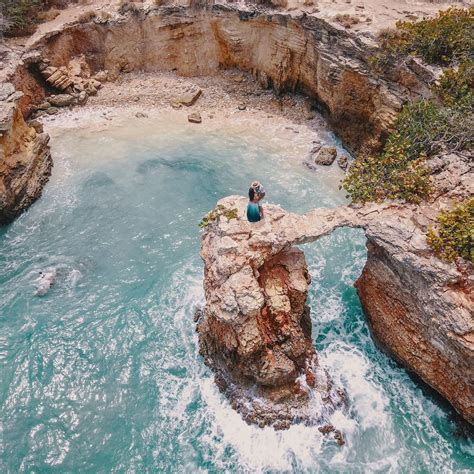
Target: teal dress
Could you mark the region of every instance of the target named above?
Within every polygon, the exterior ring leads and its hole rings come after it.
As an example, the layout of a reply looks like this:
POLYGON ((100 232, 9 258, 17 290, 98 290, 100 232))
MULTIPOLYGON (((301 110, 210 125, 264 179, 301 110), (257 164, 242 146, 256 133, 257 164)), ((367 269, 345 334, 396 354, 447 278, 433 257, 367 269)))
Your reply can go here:
POLYGON ((261 220, 260 209, 260 207, 258 203, 256 203, 249 201, 247 208, 247 217, 249 222, 257 222, 261 220))

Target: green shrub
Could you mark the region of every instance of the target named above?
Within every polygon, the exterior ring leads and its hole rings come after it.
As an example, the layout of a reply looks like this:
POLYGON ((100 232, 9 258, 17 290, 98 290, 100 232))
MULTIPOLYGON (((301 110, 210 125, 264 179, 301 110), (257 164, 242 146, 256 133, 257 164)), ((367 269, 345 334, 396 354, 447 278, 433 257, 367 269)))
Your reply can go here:
POLYGON ((42 0, 0 0, 0 8, 4 16, 8 23, 8 27, 4 34, 9 35, 17 35, 28 34, 34 31, 35 16, 42 8, 45 2, 42 0))
POLYGON ((386 199, 399 199, 416 203, 428 197, 430 192, 430 178, 423 164, 424 160, 438 153, 465 150, 472 150, 474 122, 473 118, 474 100, 474 65, 473 22, 474 8, 467 10, 453 8, 439 14, 436 18, 415 23, 397 23, 397 30, 385 30, 381 35, 383 52, 399 56, 413 53, 420 54, 426 61, 458 65, 444 71, 438 82, 432 89, 438 98, 430 100, 422 100, 406 104, 398 115, 380 156, 358 156, 349 170, 343 184, 354 202, 380 201, 386 199))
POLYGON ((204 216, 199 224, 199 228, 204 228, 213 222, 217 220, 220 216, 226 217, 228 223, 230 220, 238 217, 238 210, 235 208, 229 209, 222 205, 218 205, 215 209, 211 211, 205 216, 204 216))
POLYGON ((58 7, 65 7, 69 0, 0 0, 0 17, 3 17, 3 33, 7 36, 20 36, 30 34, 34 32, 37 24, 55 18, 59 13, 58 7))
POLYGON ((343 182, 343 186, 355 202, 380 201, 386 199, 399 199, 415 203, 427 198, 430 192, 430 178, 423 164, 424 160, 440 152, 449 152, 472 149, 474 122, 471 107, 464 102, 452 102, 450 106, 444 106, 435 100, 407 103, 398 115, 394 125, 394 130, 387 140, 382 153, 378 156, 358 156, 350 168, 343 182))
POLYGON ((427 235, 427 242, 437 256, 442 259, 451 262, 457 257, 461 257, 474 263, 474 197, 462 203, 460 203, 451 210, 442 211, 437 218, 437 229, 429 228, 427 235))
POLYGON ((378 62, 388 62, 411 55, 420 56, 426 63, 444 66, 453 65, 471 58, 474 47, 474 7, 467 9, 453 7, 439 13, 436 17, 416 22, 396 22, 396 30, 385 30, 379 35, 379 39, 382 51, 378 58, 378 62))
POLYGON ((472 108, 474 104, 474 60, 468 60, 463 62, 456 68, 446 69, 439 79, 437 84, 433 87, 433 91, 437 94, 443 104, 449 106, 455 103, 462 104, 472 108))
POLYGON ((417 203, 428 196, 430 191, 430 181, 428 172, 424 166, 422 158, 411 160, 407 159, 407 155, 410 145, 400 138, 391 142, 385 148, 383 153, 379 156, 359 156, 353 163, 346 177, 343 182, 343 186, 351 197, 353 202, 364 203, 370 201, 379 202, 386 199, 401 199, 408 202, 417 203))

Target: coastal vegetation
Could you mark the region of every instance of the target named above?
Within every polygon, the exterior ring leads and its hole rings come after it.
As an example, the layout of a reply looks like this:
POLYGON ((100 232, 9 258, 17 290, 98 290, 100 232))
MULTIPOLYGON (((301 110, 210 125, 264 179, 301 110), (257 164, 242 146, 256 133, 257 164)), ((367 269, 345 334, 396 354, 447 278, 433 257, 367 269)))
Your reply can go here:
POLYGON ((0 0, 0 34, 4 34, 7 36, 21 36, 33 33, 39 23, 53 19, 59 14, 58 8, 64 7, 69 2, 66 0, 0 0))
POLYGON ((220 216, 226 217, 227 222, 238 217, 238 209, 234 208, 229 209, 224 206, 219 204, 216 208, 204 216, 199 224, 199 228, 204 228, 213 222, 215 222, 220 216))
POLYGON ((398 22, 396 29, 383 32, 380 38, 380 52, 372 61, 375 68, 393 66, 411 56, 419 57, 429 64, 446 67, 442 75, 432 89, 434 98, 407 103, 397 117, 382 152, 378 155, 362 154, 358 156, 342 184, 354 202, 381 201, 385 199, 399 199, 411 203, 417 203, 429 197, 431 189, 429 173, 425 160, 437 154, 472 149, 472 140, 474 96, 474 8, 466 9, 450 8, 432 19, 415 22, 398 22))
POLYGON ((457 257, 461 257, 474 263, 474 198, 470 199, 458 204, 452 210, 444 210, 438 215, 436 228, 430 227, 427 234, 427 241, 430 246, 438 257, 446 261, 451 262, 457 257))

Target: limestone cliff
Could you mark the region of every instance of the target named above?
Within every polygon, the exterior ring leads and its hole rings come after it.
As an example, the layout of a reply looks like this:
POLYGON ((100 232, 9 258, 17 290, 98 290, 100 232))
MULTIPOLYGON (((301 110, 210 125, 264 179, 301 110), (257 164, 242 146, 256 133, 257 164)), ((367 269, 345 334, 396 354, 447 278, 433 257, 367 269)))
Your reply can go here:
POLYGON ((49 136, 44 133, 37 133, 35 129, 26 124, 18 104, 21 94, 15 92, 14 87, 7 83, 2 85, 0 101, 0 225, 10 222, 33 203, 41 194, 43 188, 51 173, 52 161, 48 144, 49 136))
MULTIPOLYGON (((221 216, 204 232, 201 252, 205 266, 206 305, 198 325, 202 352, 217 375, 224 392, 234 400, 236 389, 227 390, 229 385, 251 386, 271 404, 276 394, 284 393, 293 409, 301 380, 306 380, 305 386, 319 385, 321 369, 310 344, 305 305, 308 278, 303 257, 293 246, 313 241, 341 226, 362 227, 368 238, 369 260, 356 285, 375 338, 390 353, 448 399, 467 420, 474 422, 473 385, 474 340, 473 299, 468 276, 462 270, 435 259, 426 244, 424 227, 432 218, 433 210, 431 206, 373 205, 361 207, 346 206, 333 209, 316 209, 304 215, 290 214, 275 206, 266 206, 266 220, 257 224, 249 224, 244 217, 245 198, 229 197, 218 203, 228 209, 236 208, 240 217, 229 221, 221 216)), ((332 409, 341 405, 341 400, 331 395, 326 397, 332 409)), ((324 386, 328 386, 328 377, 323 374, 324 386)))
POLYGON ((109 71, 109 78, 118 77, 122 72, 141 71, 174 71, 185 76, 218 74, 220 68, 237 67, 252 73, 264 87, 271 88, 278 92, 287 90, 303 92, 309 96, 324 113, 347 147, 354 151, 377 148, 405 100, 429 93, 426 83, 433 77, 420 65, 413 69, 408 65, 382 75, 371 69, 370 60, 374 46, 373 41, 362 35, 355 35, 316 16, 303 13, 281 12, 250 3, 244 7, 226 3, 210 2, 198 8, 179 6, 149 7, 117 15, 105 20, 99 18, 84 24, 75 23, 40 37, 27 54, 28 67, 20 66, 21 74, 17 74, 16 86, 26 94, 23 104, 28 111, 35 96, 42 97, 41 88, 34 90, 30 75, 38 75, 40 56, 49 60, 52 67, 65 68, 72 58, 84 54, 92 73, 105 69, 109 71), (38 58, 35 65, 33 50, 38 58))

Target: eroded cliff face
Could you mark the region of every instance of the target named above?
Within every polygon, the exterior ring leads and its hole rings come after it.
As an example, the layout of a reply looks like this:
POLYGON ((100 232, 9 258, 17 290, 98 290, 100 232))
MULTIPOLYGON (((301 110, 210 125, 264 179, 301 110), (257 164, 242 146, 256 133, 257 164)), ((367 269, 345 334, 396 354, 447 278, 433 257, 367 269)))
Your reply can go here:
MULTIPOLYGON (((354 152, 377 148, 403 102, 412 97, 429 94, 426 83, 428 73, 422 67, 411 69, 405 66, 382 77, 368 66, 374 44, 363 36, 352 35, 343 28, 338 28, 317 17, 304 14, 278 13, 255 5, 242 8, 224 4, 209 4, 201 8, 171 7, 150 8, 115 16, 108 20, 96 20, 86 24, 74 24, 40 38, 31 48, 56 67, 66 66, 72 58, 84 54, 93 73, 106 68, 111 79, 118 77, 121 72, 142 71, 173 71, 186 76, 217 74, 220 68, 237 67, 252 73, 264 87, 273 88, 278 92, 287 90, 303 92, 313 99, 327 115, 331 124, 347 146, 354 152)), ((31 87, 31 80, 27 73, 35 70, 35 58, 31 53, 27 60, 31 64, 18 75, 15 85, 26 93, 22 103, 27 111, 38 91, 31 87)))
POLYGON ((454 280, 440 279, 426 268, 418 268, 407 264, 401 265, 382 247, 368 242, 368 259, 361 276, 355 285, 374 338, 380 346, 405 367, 417 374, 447 399, 470 423, 474 423, 474 393, 473 389, 474 375, 474 337, 472 285, 467 278, 454 280))
POLYGON ((18 103, 21 94, 15 93, 12 84, 3 84, 0 106, 0 225, 10 222, 33 203, 41 194, 43 188, 51 173, 52 161, 48 144, 49 136, 44 133, 37 133, 35 129, 28 126, 25 122, 18 103))
POLYGON ((308 281, 306 265, 300 252, 292 246, 313 241, 341 226, 364 228, 368 239, 369 255, 367 264, 356 286, 375 338, 381 346, 449 400, 456 409, 470 422, 474 421, 473 393, 474 333, 472 283, 467 269, 447 264, 433 257, 426 243, 425 230, 436 214, 432 206, 405 206, 397 204, 371 205, 361 207, 345 206, 334 209, 316 209, 304 215, 290 214, 275 206, 265 206, 266 219, 258 224, 249 224, 245 218, 245 198, 230 197, 218 202, 227 209, 237 209, 239 218, 228 221, 221 216, 204 232, 201 252, 205 266, 206 305, 199 319, 198 328, 202 353, 215 372, 218 383, 237 409, 250 421, 261 422, 261 418, 248 409, 245 392, 256 392, 267 402, 259 406, 258 413, 265 413, 264 420, 275 421, 275 412, 289 423, 299 421, 323 423, 327 415, 343 405, 343 394, 333 387, 330 378, 318 364, 316 354, 310 344, 305 304, 308 281), (316 393, 322 401, 309 419, 304 416, 316 393), (306 397, 300 398, 300 387, 305 387, 306 397))

